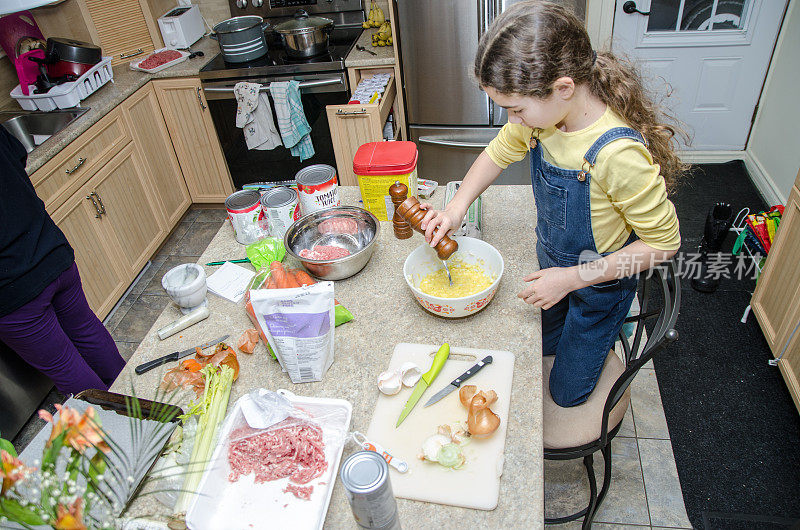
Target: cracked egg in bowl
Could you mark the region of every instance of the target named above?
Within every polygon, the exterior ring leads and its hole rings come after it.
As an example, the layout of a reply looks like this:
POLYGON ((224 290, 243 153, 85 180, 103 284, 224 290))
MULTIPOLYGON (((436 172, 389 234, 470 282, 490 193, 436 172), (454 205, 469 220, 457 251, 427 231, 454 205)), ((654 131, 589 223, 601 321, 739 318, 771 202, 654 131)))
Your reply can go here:
POLYGON ((409 254, 404 263, 403 271, 406 281, 414 296, 423 308, 435 315, 450 318, 464 317, 476 313, 488 305, 494 296, 499 285, 504 269, 503 258, 493 246, 481 240, 468 237, 454 237, 460 248, 447 260, 454 283, 450 286, 441 261, 433 248, 426 244, 422 244, 409 254))

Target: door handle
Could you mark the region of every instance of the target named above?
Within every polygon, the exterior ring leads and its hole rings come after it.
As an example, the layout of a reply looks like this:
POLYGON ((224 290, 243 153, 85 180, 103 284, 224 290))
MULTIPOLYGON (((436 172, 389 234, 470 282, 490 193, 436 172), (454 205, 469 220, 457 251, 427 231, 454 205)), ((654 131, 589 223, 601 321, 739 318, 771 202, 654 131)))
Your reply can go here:
POLYGON ((440 139, 433 137, 426 137, 422 136, 417 140, 421 143, 450 147, 469 149, 481 148, 485 148, 489 145, 488 142, 478 142, 460 141, 440 139))
POLYGON ((87 159, 83 157, 79 157, 77 162, 75 166, 71 169, 66 169, 65 172, 66 174, 70 175, 76 171, 85 163, 87 159))
POLYGON ((99 219, 100 218, 101 218, 102 213, 97 203, 91 193, 85 197, 87 200, 91 200, 92 203, 95 209, 96 213, 95 217, 99 219))
POLYGON ((477 0, 477 12, 478 34, 478 39, 481 38, 486 29, 486 19, 485 15, 486 11, 486 0, 477 0))
POLYGON ((140 48, 130 53, 124 53, 120 55, 120 58, 123 59, 134 57, 143 54, 144 50, 140 48))
POLYGON ((624 13, 629 14, 637 13, 641 15, 648 16, 650 15, 650 12, 643 12, 639 10, 636 5, 636 2, 632 0, 628 0, 623 4, 622 9, 624 13))
POLYGON ((97 192, 93 190, 90 194, 92 196, 96 197, 98 203, 100 208, 99 207, 100 214, 105 214, 106 210, 102 201, 102 200, 97 192))
POLYGON ((198 100, 202 111, 206 111, 206 107, 203 102, 201 94, 201 88, 197 86, 196 91, 198 100))

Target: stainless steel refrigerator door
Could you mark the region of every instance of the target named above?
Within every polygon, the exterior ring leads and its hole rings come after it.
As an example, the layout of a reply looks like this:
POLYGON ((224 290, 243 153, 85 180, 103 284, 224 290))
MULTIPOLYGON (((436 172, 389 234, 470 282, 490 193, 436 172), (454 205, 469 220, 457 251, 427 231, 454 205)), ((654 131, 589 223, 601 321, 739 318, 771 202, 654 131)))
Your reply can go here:
POLYGON ((490 123, 488 97, 469 76, 477 46, 480 32, 484 31, 490 17, 488 10, 491 0, 403 0, 397 3, 407 113, 410 124, 462 125, 474 125, 485 126, 490 123))
MULTIPOLYGON (((441 184, 452 181, 462 180, 467 171, 480 153, 497 134, 499 129, 495 128, 443 127, 428 127, 410 126, 410 139, 416 143, 419 151, 418 170, 419 177, 435 180, 441 184)), ((524 160, 511 165, 505 169, 494 183, 499 184, 514 184, 531 185, 529 159, 527 155, 524 160)))

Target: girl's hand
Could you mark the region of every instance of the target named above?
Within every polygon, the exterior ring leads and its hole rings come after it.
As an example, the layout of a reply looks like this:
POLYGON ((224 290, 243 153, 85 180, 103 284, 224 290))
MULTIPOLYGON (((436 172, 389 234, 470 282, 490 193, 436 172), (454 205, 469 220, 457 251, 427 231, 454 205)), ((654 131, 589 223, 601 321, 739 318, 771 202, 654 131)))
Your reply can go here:
POLYGON ((460 224, 465 212, 459 212, 454 209, 435 210, 430 203, 421 203, 420 207, 428 211, 421 222, 420 227, 424 232, 425 239, 433 248, 447 234, 452 234, 460 224))
POLYGON ((522 278, 527 282, 532 282, 517 295, 527 303, 543 309, 549 309, 577 287, 574 281, 574 275, 571 267, 553 267, 537 271, 522 278))

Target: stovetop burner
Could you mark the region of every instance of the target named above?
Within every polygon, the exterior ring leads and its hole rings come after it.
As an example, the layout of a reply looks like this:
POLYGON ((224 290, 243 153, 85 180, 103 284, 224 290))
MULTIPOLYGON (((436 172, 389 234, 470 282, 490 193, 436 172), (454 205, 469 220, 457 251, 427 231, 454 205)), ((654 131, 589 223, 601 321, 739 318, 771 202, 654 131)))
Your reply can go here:
POLYGON ((285 75, 337 71, 343 71, 345 67, 345 59, 363 31, 361 28, 334 28, 331 34, 329 51, 325 54, 319 56, 303 59, 288 58, 277 33, 267 33, 268 49, 267 55, 252 61, 241 63, 229 63, 223 60, 221 53, 216 56, 200 70, 199 77, 204 80, 273 75, 285 75))

